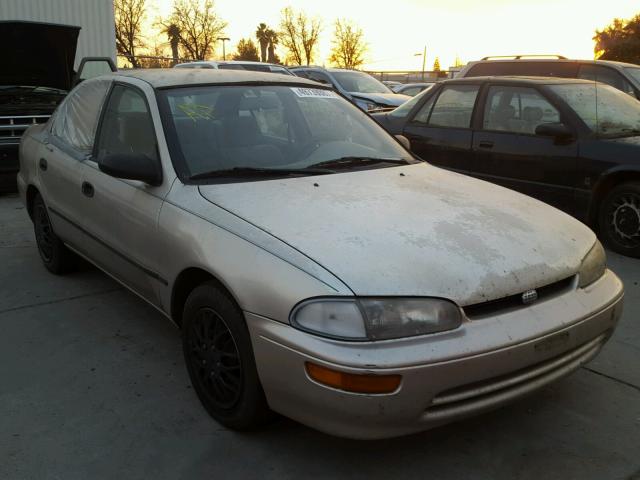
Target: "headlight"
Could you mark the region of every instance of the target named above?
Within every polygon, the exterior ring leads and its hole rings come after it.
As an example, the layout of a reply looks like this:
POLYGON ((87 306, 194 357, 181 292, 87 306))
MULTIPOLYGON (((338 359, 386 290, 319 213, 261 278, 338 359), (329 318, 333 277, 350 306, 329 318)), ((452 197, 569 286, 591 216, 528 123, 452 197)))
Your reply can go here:
POLYGON ((460 309, 452 302, 440 299, 421 298, 364 298, 362 299, 320 299, 307 301, 296 307, 291 314, 291 324, 300 329, 325 336, 354 340, 381 340, 399 338, 434 333, 454 329, 461 325, 462 317, 460 309))
POLYGON ((597 239, 594 245, 582 261, 579 273, 579 287, 583 288, 598 280, 604 273, 606 269, 606 254, 600 242, 597 239))
POLYGON ((357 106, 366 111, 377 110, 375 109, 379 108, 377 104, 369 102, 362 100, 356 99, 355 102, 357 106))

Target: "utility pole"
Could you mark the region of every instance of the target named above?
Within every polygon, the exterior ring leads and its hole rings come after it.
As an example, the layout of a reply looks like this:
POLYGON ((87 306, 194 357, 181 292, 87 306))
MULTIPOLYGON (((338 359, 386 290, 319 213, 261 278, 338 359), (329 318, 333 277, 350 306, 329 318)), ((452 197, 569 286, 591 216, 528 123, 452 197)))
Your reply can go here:
POLYGON ((423 60, 422 65, 421 78, 423 82, 424 80, 425 75, 426 59, 426 44, 424 47, 423 53, 415 53, 414 56, 422 56, 423 60))
POLYGON ((218 41, 222 41, 223 53, 223 60, 227 60, 226 59, 225 42, 230 40, 230 38, 228 37, 218 37, 217 39, 218 41))

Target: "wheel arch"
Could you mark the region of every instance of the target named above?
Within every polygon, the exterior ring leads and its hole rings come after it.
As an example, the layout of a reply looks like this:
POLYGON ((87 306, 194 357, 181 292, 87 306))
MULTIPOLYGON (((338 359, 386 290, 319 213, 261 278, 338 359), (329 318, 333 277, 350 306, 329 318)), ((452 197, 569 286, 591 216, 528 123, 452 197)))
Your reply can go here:
POLYGON ((31 184, 29 184, 26 190, 26 207, 30 218, 33 219, 33 203, 36 196, 40 193, 37 187, 31 184))
POLYGON ((207 282, 213 282, 223 292, 227 294, 240 310, 239 303, 236 297, 227 285, 209 271, 199 267, 188 267, 181 271, 177 276, 172 286, 170 310, 172 320, 180 327, 182 326, 182 317, 185 303, 190 293, 197 287, 207 282))
POLYGON ((622 167, 608 171, 602 174, 595 185, 590 203, 588 215, 588 224, 597 229, 598 223, 598 214, 599 208, 603 200, 610 191, 617 186, 623 183, 636 182, 640 183, 640 167, 622 167))

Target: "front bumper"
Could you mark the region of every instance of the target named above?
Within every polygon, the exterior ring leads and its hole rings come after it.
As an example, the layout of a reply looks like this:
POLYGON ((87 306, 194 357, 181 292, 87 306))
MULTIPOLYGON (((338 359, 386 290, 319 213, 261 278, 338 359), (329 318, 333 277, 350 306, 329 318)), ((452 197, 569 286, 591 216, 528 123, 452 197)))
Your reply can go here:
POLYGON ((272 409, 311 427, 335 435, 354 438, 385 438, 417 432, 495 408, 534 391, 575 370, 595 356, 612 333, 622 312, 623 285, 614 273, 608 270, 603 277, 586 289, 573 289, 527 307, 479 320, 468 321, 454 331, 406 339, 376 342, 346 342, 322 338, 299 331, 285 324, 245 312, 252 339, 258 372, 269 404, 272 409), (382 395, 368 395, 345 392, 318 384, 308 377, 305 368, 306 361, 338 370, 356 374, 400 374, 403 382, 395 393, 382 395))

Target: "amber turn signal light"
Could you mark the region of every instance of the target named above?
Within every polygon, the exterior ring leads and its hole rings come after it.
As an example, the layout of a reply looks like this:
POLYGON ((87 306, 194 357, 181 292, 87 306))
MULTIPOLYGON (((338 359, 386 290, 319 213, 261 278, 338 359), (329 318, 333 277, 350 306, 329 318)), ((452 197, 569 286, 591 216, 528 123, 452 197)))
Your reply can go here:
POLYGON ((395 375, 354 374, 342 372, 308 362, 305 365, 308 376, 317 382, 331 387, 349 392, 369 394, 385 394, 394 392, 399 386, 401 382, 401 375, 395 375))

